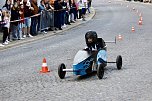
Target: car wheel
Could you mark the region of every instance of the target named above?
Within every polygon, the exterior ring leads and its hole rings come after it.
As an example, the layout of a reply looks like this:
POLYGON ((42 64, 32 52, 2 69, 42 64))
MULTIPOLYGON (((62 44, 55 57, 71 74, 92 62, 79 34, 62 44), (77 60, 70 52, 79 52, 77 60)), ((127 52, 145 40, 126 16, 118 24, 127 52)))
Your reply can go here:
POLYGON ((120 54, 118 57, 117 55, 116 61, 116 65, 118 70, 120 70, 122 66, 122 58, 120 54))
POLYGON ((67 72, 62 70, 67 68, 66 67, 64 63, 63 63, 59 65, 58 70, 58 74, 61 79, 64 79, 66 73, 67 72))
POLYGON ((105 65, 101 64, 100 64, 97 69, 97 75, 99 79, 102 79, 104 75, 104 69, 105 65))

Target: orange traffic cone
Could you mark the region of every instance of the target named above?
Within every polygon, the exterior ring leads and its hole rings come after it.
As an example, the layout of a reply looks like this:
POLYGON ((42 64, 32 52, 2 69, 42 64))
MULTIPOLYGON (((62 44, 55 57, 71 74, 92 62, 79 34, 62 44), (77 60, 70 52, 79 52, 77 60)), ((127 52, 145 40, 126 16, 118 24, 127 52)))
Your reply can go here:
POLYGON ((136 31, 135 30, 134 26, 133 28, 132 26, 132 32, 136 31))
POLYGON ((40 73, 45 73, 50 72, 47 66, 46 59, 45 57, 43 60, 42 66, 42 70, 41 68, 40 73))
POLYGON ((120 35, 118 35, 118 40, 122 40, 122 36, 120 35))
POLYGON ((142 20, 139 20, 139 25, 142 25, 142 20))

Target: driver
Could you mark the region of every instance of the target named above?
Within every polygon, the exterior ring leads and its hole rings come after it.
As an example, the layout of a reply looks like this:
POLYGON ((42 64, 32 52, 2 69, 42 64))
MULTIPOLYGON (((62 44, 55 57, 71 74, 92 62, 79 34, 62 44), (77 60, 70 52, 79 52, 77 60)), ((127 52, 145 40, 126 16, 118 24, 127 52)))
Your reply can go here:
POLYGON ((85 39, 88 51, 89 50, 90 51, 94 50, 98 50, 102 49, 106 46, 104 40, 102 38, 98 38, 97 33, 94 31, 88 31, 85 35, 85 39))

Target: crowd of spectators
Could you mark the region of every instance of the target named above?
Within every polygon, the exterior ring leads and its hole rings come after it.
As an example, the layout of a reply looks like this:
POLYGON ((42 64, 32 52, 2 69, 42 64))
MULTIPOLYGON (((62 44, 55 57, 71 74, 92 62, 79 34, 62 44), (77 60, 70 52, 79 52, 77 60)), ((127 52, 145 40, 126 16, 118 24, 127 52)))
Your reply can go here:
POLYGON ((48 30, 49 31, 56 30, 61 30, 68 25, 71 25, 71 23, 75 23, 77 20, 78 19, 82 19, 82 21, 86 21, 85 16, 87 10, 89 14, 92 0, 41 0, 39 4, 38 1, 39 0, 15 0, 13 4, 11 0, 6 0, 5 4, 4 5, 0 11, 0 25, 2 29, 3 35, 3 40, 0 46, 4 46, 8 44, 13 40, 22 40, 28 37, 32 37, 38 35, 39 33, 43 33, 46 34, 48 30), (49 21, 49 25, 48 23, 49 21))

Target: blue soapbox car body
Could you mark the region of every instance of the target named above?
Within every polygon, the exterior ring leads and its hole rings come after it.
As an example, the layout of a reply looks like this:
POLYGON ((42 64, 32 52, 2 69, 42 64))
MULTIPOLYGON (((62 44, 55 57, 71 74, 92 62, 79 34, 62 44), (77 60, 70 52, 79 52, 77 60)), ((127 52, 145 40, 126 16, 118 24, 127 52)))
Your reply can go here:
MULTIPOLYGON (((122 59, 121 55, 118 55, 115 62, 108 62, 107 59, 107 48, 105 44, 105 47, 101 48, 102 49, 89 51, 87 49, 83 49, 78 51, 74 58, 73 65, 71 69, 67 69, 64 63, 61 63, 58 68, 58 74, 61 79, 64 79, 65 77, 66 72, 73 72, 75 76, 76 75, 80 75, 81 76, 86 75, 95 71, 97 72, 97 75, 99 79, 102 79, 104 75, 104 69, 107 65, 107 63, 116 63, 117 69, 120 70, 122 66, 122 59)), ((103 42, 106 43, 116 43, 116 39, 114 42, 103 42)))

